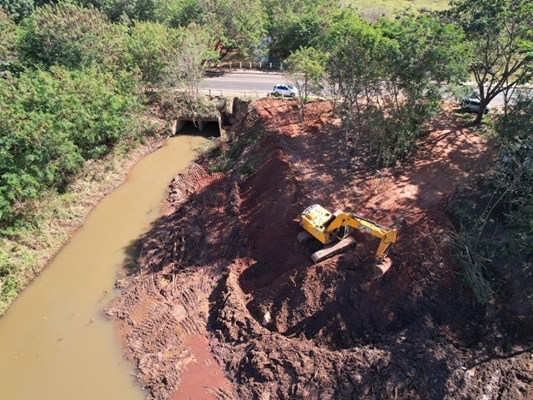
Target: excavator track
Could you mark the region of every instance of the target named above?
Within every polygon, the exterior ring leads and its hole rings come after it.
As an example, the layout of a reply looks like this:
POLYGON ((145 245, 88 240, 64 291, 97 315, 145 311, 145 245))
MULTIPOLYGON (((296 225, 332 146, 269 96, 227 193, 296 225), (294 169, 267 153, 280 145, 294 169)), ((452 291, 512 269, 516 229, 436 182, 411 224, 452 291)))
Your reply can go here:
POLYGON ((302 231, 297 235, 297 239, 299 243, 304 244, 308 243, 310 241, 314 238, 310 233, 306 231, 302 231))
POLYGON ((320 262, 334 255, 343 251, 347 248, 357 243, 353 237, 350 236, 334 244, 325 246, 323 249, 317 251, 312 254, 311 258, 315 264, 320 262))

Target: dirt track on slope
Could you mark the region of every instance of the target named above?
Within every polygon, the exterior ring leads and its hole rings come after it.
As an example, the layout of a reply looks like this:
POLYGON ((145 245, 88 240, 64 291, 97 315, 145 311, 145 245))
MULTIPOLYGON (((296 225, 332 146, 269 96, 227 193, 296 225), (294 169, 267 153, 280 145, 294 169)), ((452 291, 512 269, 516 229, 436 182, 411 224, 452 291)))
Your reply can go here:
POLYGON ((330 117, 330 104, 318 102, 310 104, 305 125, 300 123, 295 102, 263 99, 238 115, 236 136, 265 133, 258 147, 243 152, 242 161, 262 157, 255 173, 209 173, 206 159, 201 159, 172 181, 164 213, 145 235, 139 247, 139 271, 106 312, 120 322, 127 356, 138 367, 138 379, 153 399, 186 398, 180 391, 188 372, 200 364, 209 368, 194 398, 247 399, 456 399, 460 398, 519 399, 533 398, 533 360, 531 351, 500 306, 475 307, 472 295, 465 289, 452 265, 444 238, 450 225, 445 209, 450 194, 485 160, 486 142, 444 117, 435 121, 429 135, 421 140, 414 158, 397 168, 372 174, 365 171, 348 171, 344 169, 341 126, 330 117), (389 254, 395 265, 381 280, 372 280, 372 258, 378 242, 373 238, 354 233, 358 247, 313 266, 309 255, 320 247, 317 243, 303 246, 296 241, 299 215, 304 208, 316 202, 331 210, 344 209, 398 229, 398 241, 389 254), (206 358, 191 344, 207 338, 213 358, 206 358))

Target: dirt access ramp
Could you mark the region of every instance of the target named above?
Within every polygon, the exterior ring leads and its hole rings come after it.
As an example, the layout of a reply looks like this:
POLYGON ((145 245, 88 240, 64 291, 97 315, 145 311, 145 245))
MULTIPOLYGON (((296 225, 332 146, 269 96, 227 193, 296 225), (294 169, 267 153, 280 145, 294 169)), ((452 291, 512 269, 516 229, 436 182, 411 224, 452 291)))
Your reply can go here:
POLYGON ((483 159, 486 147, 483 139, 452 123, 448 117, 436 120, 428 136, 422 139, 412 160, 391 171, 353 173, 345 170, 340 121, 331 118, 330 103, 316 102, 309 105, 305 124, 300 123, 297 102, 265 99, 241 108, 235 135, 242 138, 263 134, 259 143, 244 150, 240 160, 243 167, 261 158, 255 172, 246 176, 240 167, 229 173, 208 173, 208 159, 200 160, 172 181, 164 214, 151 228, 140 243, 139 272, 106 312, 121 323, 126 352, 137 367, 139 380, 149 391, 150 399, 180 398, 179 391, 191 378, 187 374, 195 364, 212 365, 192 344, 206 337, 224 379, 213 369, 199 385, 203 397, 246 399, 427 399, 488 398, 509 399, 532 398, 533 366, 531 355, 501 318, 497 308, 475 308, 471 294, 462 286, 450 259, 444 239, 450 224, 444 208, 451 192, 483 159), (320 247, 318 243, 302 246, 297 241, 299 215, 304 208, 316 202, 331 210, 344 209, 399 229, 398 241, 389 254, 395 264, 381 280, 372 280, 372 257, 378 243, 372 238, 355 233, 357 248, 313 266, 309 256, 320 247))

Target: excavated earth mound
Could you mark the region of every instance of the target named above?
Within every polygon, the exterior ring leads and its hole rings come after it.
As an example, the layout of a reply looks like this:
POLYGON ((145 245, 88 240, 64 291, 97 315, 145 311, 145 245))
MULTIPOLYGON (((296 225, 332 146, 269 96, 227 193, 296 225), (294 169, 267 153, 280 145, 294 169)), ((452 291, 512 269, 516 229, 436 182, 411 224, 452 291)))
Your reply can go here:
POLYGON ((453 399, 465 398, 508 399, 533 398, 533 354, 524 337, 503 305, 476 307, 471 293, 463 286, 449 254, 445 238, 451 225, 445 209, 449 196, 486 158, 486 142, 446 117, 435 121, 429 135, 419 141, 417 151, 408 163, 376 173, 346 170, 341 125, 331 117, 330 103, 316 102, 308 105, 305 124, 300 122, 297 102, 265 99, 243 107, 235 138, 257 138, 258 143, 245 149, 234 172, 210 174, 208 158, 200 159, 172 181, 163 215, 144 236, 139 246, 138 272, 105 312, 120 322, 127 356, 138 368, 138 378, 153 399, 180 399, 180 388, 188 383, 187 371, 199 364, 215 367, 192 343, 207 339, 212 356, 225 376, 206 375, 200 385, 205 391, 201 398, 238 399, 453 399), (331 210, 346 210, 398 229, 398 241, 389 253, 394 264, 382 279, 372 280, 372 265, 377 239, 355 232, 356 247, 315 265, 309 256, 321 247, 317 242, 302 246, 297 240, 299 215, 306 206, 317 203, 331 210), (259 160, 253 173, 243 173, 254 160, 259 160))

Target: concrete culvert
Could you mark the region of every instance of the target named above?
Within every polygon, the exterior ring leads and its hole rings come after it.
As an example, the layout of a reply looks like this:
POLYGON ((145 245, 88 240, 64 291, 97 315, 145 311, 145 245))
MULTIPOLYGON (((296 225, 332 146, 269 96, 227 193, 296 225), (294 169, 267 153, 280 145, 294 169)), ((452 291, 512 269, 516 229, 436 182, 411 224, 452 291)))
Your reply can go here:
POLYGON ((195 131, 203 133, 208 134, 207 136, 221 136, 221 119, 219 115, 214 117, 208 117, 200 119, 193 120, 189 118, 179 117, 175 122, 173 130, 173 134, 195 131))

